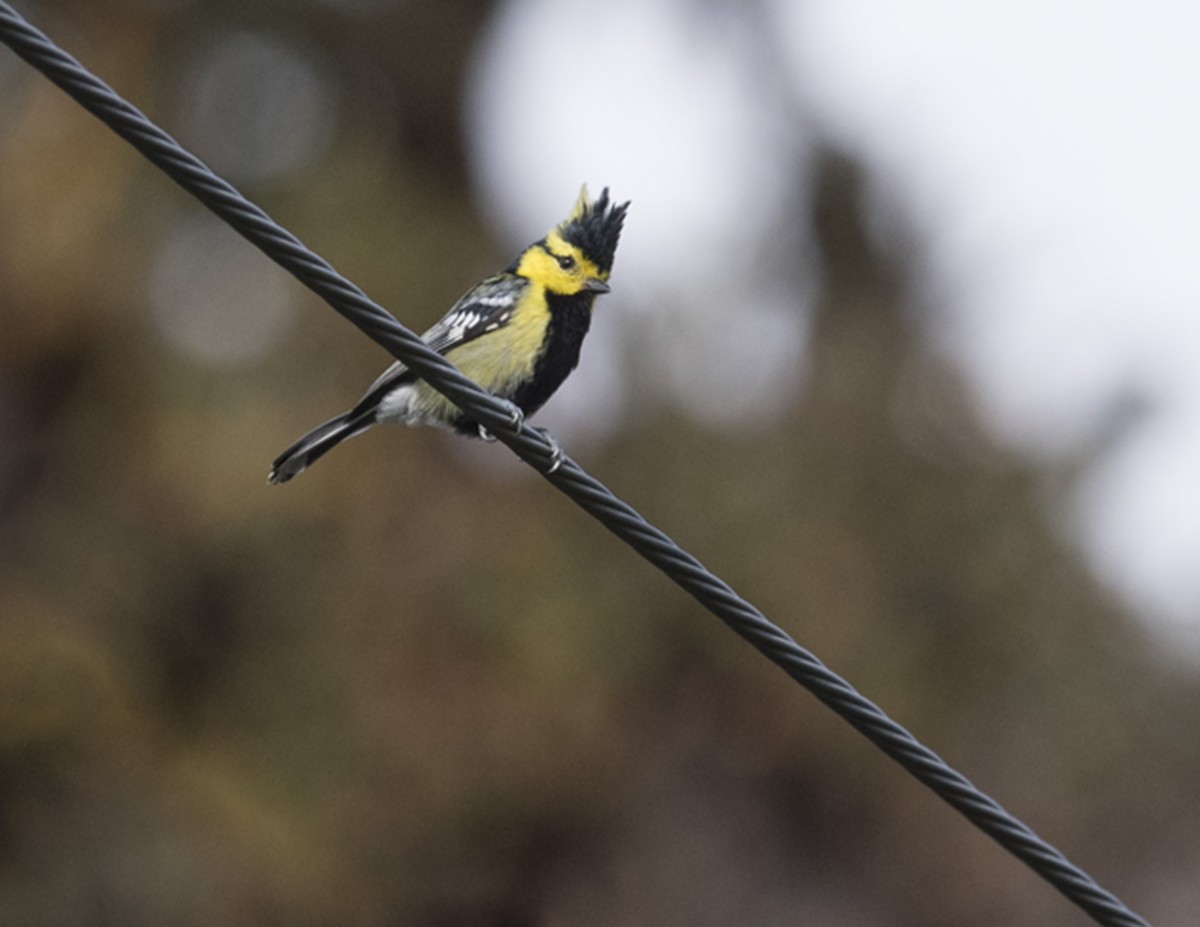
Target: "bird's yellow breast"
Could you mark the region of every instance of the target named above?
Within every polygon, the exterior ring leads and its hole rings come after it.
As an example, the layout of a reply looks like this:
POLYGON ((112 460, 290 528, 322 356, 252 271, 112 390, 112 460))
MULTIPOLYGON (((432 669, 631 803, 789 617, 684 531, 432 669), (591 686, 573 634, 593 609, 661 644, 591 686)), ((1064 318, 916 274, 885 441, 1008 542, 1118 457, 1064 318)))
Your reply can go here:
MULTIPOLYGON (((509 398, 520 384, 530 378, 545 345, 546 331, 551 318, 544 291, 539 287, 532 287, 522 298, 509 323, 498 331, 485 334, 449 350, 445 356, 467 376, 498 396, 509 398)), ((457 418, 457 410, 450 401, 420 380, 411 407, 423 420, 435 421, 457 418)))

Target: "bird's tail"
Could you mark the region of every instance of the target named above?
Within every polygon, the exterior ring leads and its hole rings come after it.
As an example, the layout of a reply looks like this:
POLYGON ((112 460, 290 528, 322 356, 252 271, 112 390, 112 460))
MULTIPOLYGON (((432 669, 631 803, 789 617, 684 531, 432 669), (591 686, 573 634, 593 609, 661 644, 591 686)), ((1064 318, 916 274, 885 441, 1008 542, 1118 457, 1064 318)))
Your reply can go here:
POLYGON ((364 431, 375 424, 374 409, 367 413, 352 410, 328 421, 309 432, 289 447, 273 462, 268 478, 270 484, 284 483, 300 473, 339 443, 364 431))

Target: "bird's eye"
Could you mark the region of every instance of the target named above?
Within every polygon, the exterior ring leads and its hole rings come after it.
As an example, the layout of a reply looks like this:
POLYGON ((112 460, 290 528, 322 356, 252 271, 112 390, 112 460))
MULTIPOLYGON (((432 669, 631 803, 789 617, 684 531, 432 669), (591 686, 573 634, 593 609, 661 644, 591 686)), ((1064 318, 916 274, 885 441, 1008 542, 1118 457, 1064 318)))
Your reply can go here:
POLYGON ((576 263, 574 257, 567 255, 557 257, 557 262, 560 268, 565 271, 570 271, 575 267, 576 263))

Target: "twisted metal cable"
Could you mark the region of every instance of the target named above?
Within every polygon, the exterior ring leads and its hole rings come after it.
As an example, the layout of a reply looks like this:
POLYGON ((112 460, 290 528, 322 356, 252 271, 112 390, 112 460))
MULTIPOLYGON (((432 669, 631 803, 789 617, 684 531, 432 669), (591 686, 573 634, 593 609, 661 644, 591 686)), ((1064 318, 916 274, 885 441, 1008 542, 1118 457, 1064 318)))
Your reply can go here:
POLYGON ((514 419, 512 406, 484 391, 313 252, 101 81, 0 0, 0 40, 133 146, 160 169, 387 351, 410 367, 573 500, 920 781, 1104 927, 1149 927, 1148 923, 984 793, 777 626, 720 579, 565 455, 551 473, 556 446, 543 432, 514 419))

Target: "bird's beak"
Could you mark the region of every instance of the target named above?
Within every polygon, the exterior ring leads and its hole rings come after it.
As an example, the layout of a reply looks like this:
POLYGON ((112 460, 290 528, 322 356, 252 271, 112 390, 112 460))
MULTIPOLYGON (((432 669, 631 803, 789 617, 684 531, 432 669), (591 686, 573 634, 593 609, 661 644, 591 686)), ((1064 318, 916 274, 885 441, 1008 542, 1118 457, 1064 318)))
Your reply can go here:
POLYGON ((597 294, 601 294, 611 292, 611 287, 607 282, 597 277, 589 277, 584 280, 582 287, 582 291, 597 294))

